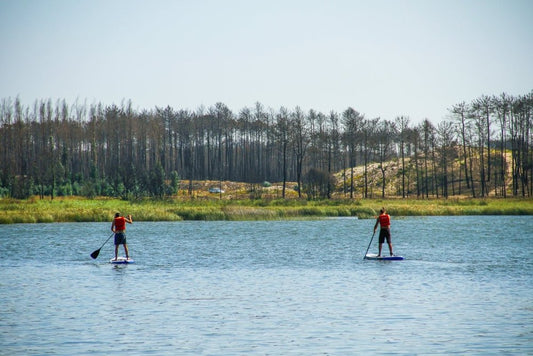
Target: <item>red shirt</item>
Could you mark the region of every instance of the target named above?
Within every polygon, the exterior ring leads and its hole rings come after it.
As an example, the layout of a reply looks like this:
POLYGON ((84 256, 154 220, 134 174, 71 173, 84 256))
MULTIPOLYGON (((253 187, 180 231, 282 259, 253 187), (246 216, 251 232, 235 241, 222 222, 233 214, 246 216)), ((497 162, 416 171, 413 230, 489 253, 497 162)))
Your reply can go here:
POLYGON ((390 216, 387 214, 382 214, 378 217, 380 224, 381 228, 388 228, 390 225, 390 216))
POLYGON ((114 219, 115 227, 116 230, 120 231, 125 230, 126 226, 126 221, 124 217, 118 217, 114 219))

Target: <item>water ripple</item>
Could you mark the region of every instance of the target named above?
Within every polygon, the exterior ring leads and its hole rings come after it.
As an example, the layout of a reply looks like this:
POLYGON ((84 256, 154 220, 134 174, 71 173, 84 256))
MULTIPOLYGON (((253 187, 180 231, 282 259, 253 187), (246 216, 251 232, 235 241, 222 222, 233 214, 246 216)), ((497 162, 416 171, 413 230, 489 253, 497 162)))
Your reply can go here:
POLYGON ((406 260, 398 262, 363 261, 362 256, 369 242, 373 221, 350 219, 332 219, 317 221, 137 223, 128 230, 128 240, 136 265, 113 266, 107 263, 113 252, 112 244, 105 246, 95 261, 88 255, 105 241, 109 226, 101 223, 17 225, 0 227, 0 304, 0 354, 12 355, 45 354, 79 355, 140 354, 168 355, 332 354, 533 354, 533 310, 530 297, 533 267, 527 248, 532 231, 531 217, 428 217, 393 220, 393 237, 396 253, 405 255, 406 260), (479 233, 476 225, 498 226, 479 233))

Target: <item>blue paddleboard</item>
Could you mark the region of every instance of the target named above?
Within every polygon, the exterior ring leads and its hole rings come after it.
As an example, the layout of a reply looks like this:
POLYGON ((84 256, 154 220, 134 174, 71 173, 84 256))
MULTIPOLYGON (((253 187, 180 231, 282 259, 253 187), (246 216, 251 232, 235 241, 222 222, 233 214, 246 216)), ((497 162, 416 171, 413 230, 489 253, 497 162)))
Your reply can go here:
POLYGON ((109 263, 114 264, 127 264, 136 262, 131 258, 128 258, 121 256, 115 260, 114 258, 110 259, 109 263))
POLYGON ((365 257, 365 259, 372 260, 382 260, 386 261, 395 260, 402 260, 405 259, 401 256, 395 256, 397 255, 391 256, 382 256, 378 257, 377 254, 367 254, 365 257))

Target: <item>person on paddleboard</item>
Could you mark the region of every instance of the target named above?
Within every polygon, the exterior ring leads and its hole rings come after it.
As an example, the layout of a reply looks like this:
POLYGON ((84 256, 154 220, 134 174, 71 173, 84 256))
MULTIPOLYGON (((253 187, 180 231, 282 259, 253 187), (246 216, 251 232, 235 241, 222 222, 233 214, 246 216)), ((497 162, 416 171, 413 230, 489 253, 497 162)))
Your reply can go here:
POLYGON ((380 228, 380 232, 378 241, 379 245, 378 257, 380 257, 382 250, 382 246, 386 238, 389 248, 390 256, 394 256, 393 253, 393 249, 391 241, 390 225, 390 215, 386 213, 385 207, 380 210, 380 214, 377 219, 374 228, 374 234, 376 231, 379 224, 380 228))
POLYGON ((111 226, 111 230, 115 233, 114 239, 115 249, 115 262, 118 257, 118 253, 119 245, 123 244, 126 257, 126 259, 129 259, 129 253, 126 241, 126 223, 133 223, 131 214, 126 217, 121 216, 121 215, 118 211, 115 216, 111 226))

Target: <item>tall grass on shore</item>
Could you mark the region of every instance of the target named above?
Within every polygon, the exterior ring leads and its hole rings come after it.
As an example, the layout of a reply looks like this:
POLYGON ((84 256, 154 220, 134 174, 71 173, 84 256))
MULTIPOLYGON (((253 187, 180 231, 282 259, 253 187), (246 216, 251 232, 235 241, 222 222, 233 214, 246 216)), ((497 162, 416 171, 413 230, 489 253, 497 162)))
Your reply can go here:
POLYGON ((0 224, 23 223, 78 222, 96 222, 111 221, 114 213, 118 211, 124 214, 132 214, 135 221, 223 220, 268 220, 310 218, 343 217, 374 218, 382 206, 386 207, 389 213, 394 216, 470 215, 533 215, 533 199, 456 199, 404 200, 400 199, 380 200, 327 200, 323 201, 291 200, 187 200, 181 199, 130 201, 115 199, 91 199, 72 197, 50 200, 30 199, 26 200, 0 199, 0 224))

